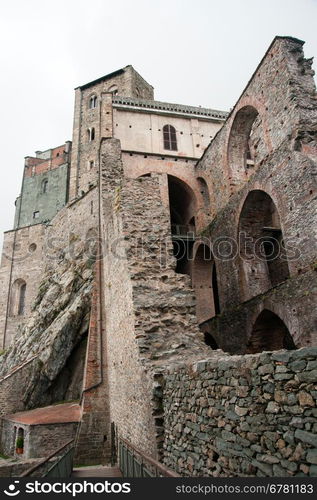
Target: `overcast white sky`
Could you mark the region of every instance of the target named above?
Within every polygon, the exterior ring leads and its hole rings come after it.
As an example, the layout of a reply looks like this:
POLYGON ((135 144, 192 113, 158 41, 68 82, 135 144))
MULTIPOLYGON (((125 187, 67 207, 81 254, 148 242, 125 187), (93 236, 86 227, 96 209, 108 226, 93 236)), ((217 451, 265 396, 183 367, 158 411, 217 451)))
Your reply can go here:
POLYGON ((154 87, 156 100, 204 106, 227 110, 233 106, 275 35, 290 35, 305 40, 305 57, 317 56, 317 0, 95 0, 91 2, 83 0, 0 0, 1 80, 1 140, 2 162, 0 169, 1 208, 0 215, 0 232, 12 228, 15 198, 19 194, 25 156, 34 154, 34 150, 44 150, 72 139, 73 88, 130 64, 154 87))

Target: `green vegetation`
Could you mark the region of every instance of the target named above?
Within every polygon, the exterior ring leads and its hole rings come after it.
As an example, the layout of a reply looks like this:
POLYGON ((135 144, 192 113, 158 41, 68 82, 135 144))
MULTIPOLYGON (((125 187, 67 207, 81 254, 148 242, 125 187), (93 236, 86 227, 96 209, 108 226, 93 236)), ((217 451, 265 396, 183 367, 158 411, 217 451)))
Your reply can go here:
POLYGON ((16 441, 16 448, 23 448, 24 444, 24 439, 22 437, 18 437, 16 441))

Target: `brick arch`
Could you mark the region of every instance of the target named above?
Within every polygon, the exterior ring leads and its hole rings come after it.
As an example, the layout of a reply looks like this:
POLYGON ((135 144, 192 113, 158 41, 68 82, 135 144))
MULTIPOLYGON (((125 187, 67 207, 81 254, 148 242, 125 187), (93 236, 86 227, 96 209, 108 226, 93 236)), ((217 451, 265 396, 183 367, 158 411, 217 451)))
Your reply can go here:
POLYGON ((271 351, 283 349, 291 350, 296 348, 293 338, 287 325, 280 316, 274 311, 263 306, 261 312, 257 311, 256 315, 253 319, 251 329, 249 333, 246 348, 246 354, 252 354, 265 351, 271 351))
POLYGON ((274 201, 266 191, 257 189, 250 190, 245 198, 239 214, 238 231, 237 237, 239 242, 239 249, 240 261, 239 263, 241 294, 244 300, 248 300, 251 298, 264 292, 270 288, 280 283, 289 277, 289 271, 286 252, 283 247, 283 233, 278 209, 275 204, 274 201))
POLYGON ((270 136, 268 130, 268 124, 266 107, 262 102, 252 97, 245 97, 241 99, 231 115, 227 133, 224 155, 225 161, 225 168, 227 172, 230 186, 233 192, 235 185, 239 185, 249 177, 247 170, 247 159, 248 143, 252 127, 258 117, 261 119, 263 138, 267 148, 268 152, 272 152, 272 146, 270 136))

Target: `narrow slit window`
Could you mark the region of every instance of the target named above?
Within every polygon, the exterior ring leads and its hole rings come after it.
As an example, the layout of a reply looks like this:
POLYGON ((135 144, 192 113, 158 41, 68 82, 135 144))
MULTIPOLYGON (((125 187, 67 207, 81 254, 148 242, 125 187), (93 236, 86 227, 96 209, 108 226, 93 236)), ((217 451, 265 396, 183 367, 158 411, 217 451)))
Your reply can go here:
POLYGON ((177 147, 176 130, 172 125, 165 125, 163 128, 164 149, 168 150, 177 151, 177 147))
POLYGON ((87 131, 88 140, 89 142, 94 141, 95 137, 95 129, 93 128, 89 128, 87 131))

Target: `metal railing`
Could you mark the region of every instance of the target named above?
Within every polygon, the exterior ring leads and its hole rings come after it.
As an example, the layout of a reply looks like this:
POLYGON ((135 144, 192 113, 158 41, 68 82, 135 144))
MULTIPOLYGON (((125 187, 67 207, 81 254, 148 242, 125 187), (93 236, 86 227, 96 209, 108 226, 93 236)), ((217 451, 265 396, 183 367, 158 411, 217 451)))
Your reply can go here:
POLYGON ((74 438, 65 444, 61 447, 32 467, 23 472, 20 477, 39 477, 62 478, 70 477, 72 472, 73 464, 73 459, 75 447, 74 444, 74 438))
POLYGON ((123 438, 119 437, 118 441, 119 455, 119 467, 122 473, 123 477, 141 477, 145 478, 154 477, 180 477, 180 475, 164 466, 164 465, 143 453, 143 452, 123 438))

